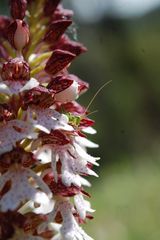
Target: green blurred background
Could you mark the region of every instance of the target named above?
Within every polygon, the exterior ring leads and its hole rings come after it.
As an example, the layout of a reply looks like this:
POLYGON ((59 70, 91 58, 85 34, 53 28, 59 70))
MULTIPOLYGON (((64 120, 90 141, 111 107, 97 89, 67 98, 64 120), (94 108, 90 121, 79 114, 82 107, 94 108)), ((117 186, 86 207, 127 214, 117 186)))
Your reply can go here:
MULTIPOLYGON (((93 221, 89 222, 86 228, 90 235, 97 240, 160 240, 160 188, 159 186, 160 178, 160 69, 159 65, 160 59, 160 7, 160 0, 154 5, 154 0, 143 0, 139 1, 135 0, 133 5, 133 0, 90 0, 64 0, 64 4, 75 10, 75 20, 76 24, 70 29, 72 35, 87 46, 89 51, 76 60, 71 67, 71 71, 90 83, 90 90, 80 100, 86 107, 97 90, 105 83, 111 80, 113 81, 102 90, 95 100, 90 109, 92 111, 98 110, 98 112, 90 116, 96 121, 97 136, 91 136, 92 140, 99 143, 100 148, 89 152, 95 155, 101 157, 100 168, 95 170, 99 173, 99 179, 91 179, 93 186, 90 190, 92 197, 91 199, 92 205, 96 210, 93 221)), ((0 12, 5 12, 5 5, 7 1, 1 1, 0 12)))
POLYGON ((82 1, 83 6, 80 13, 78 4, 71 4, 71 7, 75 7, 76 15, 79 18, 75 20, 78 26, 78 38, 87 46, 89 51, 74 63, 72 70, 84 79, 90 82, 90 91, 81 99, 86 106, 94 94, 105 82, 112 80, 112 82, 102 90, 95 100, 91 107, 91 111, 98 110, 98 112, 92 115, 96 122, 97 135, 91 138, 100 144, 100 148, 92 153, 101 157, 99 172, 99 179, 92 179, 93 186, 91 190, 92 196, 92 204, 96 211, 94 220, 88 223, 87 230, 96 240, 160 240, 160 193, 159 189, 160 177, 160 66, 160 8, 151 6, 144 12, 146 0, 137 1, 137 7, 133 6, 132 12, 128 5, 128 12, 118 13, 120 7, 125 9, 125 3, 132 4, 132 0, 121 1, 122 4, 115 3, 114 9, 109 4, 109 0, 105 0, 109 7, 102 10, 100 4, 105 1, 82 1), (93 16, 87 17, 87 2, 91 4, 88 6, 88 13, 94 10, 90 5, 95 5, 96 10, 93 16), (143 5, 140 11, 139 2, 143 5), (96 13, 100 16, 96 18, 96 13), (86 14, 83 13, 83 7, 86 14))

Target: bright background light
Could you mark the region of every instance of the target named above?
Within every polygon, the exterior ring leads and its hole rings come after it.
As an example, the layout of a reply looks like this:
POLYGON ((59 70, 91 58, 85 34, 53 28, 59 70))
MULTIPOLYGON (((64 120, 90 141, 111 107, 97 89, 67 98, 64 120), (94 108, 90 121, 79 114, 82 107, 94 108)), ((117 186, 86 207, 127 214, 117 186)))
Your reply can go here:
POLYGON ((103 15, 107 15, 113 14, 122 17, 133 17, 142 15, 155 8, 160 5, 160 0, 70 0, 70 2, 75 9, 76 9, 79 16, 82 20, 87 21, 96 21, 102 17, 103 15))

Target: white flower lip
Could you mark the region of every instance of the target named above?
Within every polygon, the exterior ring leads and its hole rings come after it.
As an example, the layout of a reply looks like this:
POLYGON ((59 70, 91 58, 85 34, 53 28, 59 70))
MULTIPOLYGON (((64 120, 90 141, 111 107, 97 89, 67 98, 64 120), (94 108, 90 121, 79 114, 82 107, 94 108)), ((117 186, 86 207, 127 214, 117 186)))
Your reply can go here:
POLYGON ((34 131, 33 127, 31 124, 24 121, 18 120, 12 120, 10 121, 4 125, 0 125, 0 154, 11 151, 18 141, 22 141, 20 140, 27 138, 34 139, 38 136, 37 135, 34 131))
POLYGON ((38 86, 39 84, 39 83, 35 78, 31 78, 29 81, 24 84, 24 82, 16 81, 5 81, 5 84, 4 82, 0 82, 0 94, 5 94, 10 96, 14 94, 18 95, 20 93, 27 90, 30 90, 38 86))
POLYGON ((12 184, 11 183, 11 188, 2 197, 0 201, 0 210, 4 212, 10 210, 14 210, 19 206, 21 202, 32 199, 32 201, 40 204, 40 208, 39 209, 35 209, 35 211, 40 212, 41 209, 44 210, 44 207, 41 207, 49 201, 49 198, 46 196, 51 193, 48 187, 41 179, 41 178, 36 175, 32 170, 26 169, 15 169, 13 168, 1 176, 0 181, 0 188, 2 189, 6 182, 10 180, 12 184), (41 192, 29 183, 29 178, 32 177, 36 182, 39 186, 41 188, 42 192, 41 192))
POLYGON ((60 113, 52 109, 42 109, 30 108, 28 111, 28 115, 31 120, 32 118, 33 112, 36 114, 35 127, 47 133, 48 133, 52 130, 50 129, 63 129, 67 131, 72 131, 73 129, 73 127, 68 124, 68 119, 64 114, 60 114, 60 113))

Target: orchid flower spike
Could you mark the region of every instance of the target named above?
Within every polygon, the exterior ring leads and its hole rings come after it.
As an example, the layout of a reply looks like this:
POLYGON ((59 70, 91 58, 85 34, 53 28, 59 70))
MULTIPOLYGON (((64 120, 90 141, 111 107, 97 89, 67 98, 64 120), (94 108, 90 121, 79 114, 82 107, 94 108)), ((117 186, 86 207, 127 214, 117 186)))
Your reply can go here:
POLYGON ((87 139, 87 133, 95 133, 93 127, 94 121, 86 116, 87 109, 79 104, 76 99, 90 88, 88 84, 69 72, 69 66, 76 57, 87 50, 81 43, 71 40, 67 35, 66 30, 72 23, 72 11, 64 8, 59 0, 10 0, 10 9, 11 17, 0 16, 0 239, 5 240, 83 240, 92 240, 82 228, 87 219, 92 219, 93 211, 88 200, 90 196, 84 188, 91 185, 85 178, 90 175, 97 176, 93 169, 94 165, 98 166, 97 162, 99 158, 91 156, 87 152, 88 147, 94 148, 99 146, 87 139))

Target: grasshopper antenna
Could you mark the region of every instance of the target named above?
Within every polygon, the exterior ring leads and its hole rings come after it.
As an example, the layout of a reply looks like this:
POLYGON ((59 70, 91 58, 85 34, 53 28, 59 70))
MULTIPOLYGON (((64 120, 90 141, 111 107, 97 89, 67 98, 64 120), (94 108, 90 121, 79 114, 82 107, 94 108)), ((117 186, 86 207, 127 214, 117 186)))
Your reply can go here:
POLYGON ((93 97, 86 108, 86 113, 88 111, 91 105, 95 99, 102 89, 108 85, 113 81, 111 80, 107 82, 100 87, 94 95, 93 97))

